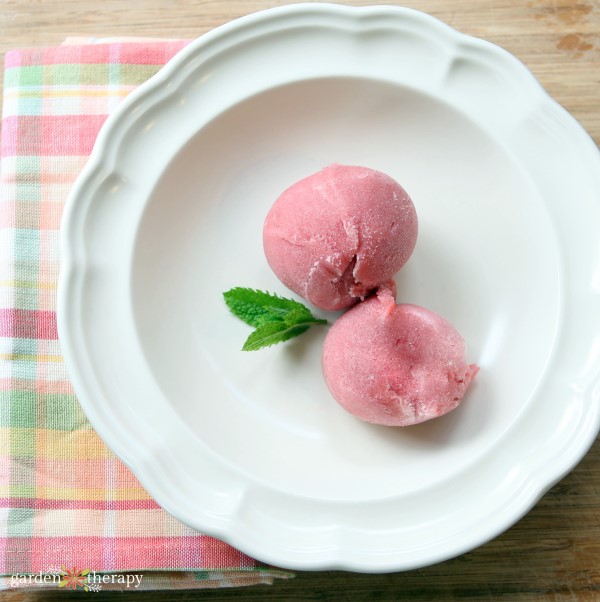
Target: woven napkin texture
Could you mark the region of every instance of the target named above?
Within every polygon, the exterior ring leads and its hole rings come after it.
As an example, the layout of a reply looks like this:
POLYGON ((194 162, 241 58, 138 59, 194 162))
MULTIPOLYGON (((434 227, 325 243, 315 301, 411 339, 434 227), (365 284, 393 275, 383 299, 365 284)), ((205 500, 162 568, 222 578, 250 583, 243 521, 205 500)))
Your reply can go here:
POLYGON ((76 46, 72 44, 54 48, 14 50, 6 54, 0 164, 0 569, 0 587, 56 587, 56 578, 44 582, 43 575, 59 573, 62 586, 81 590, 89 580, 85 575, 77 582, 76 577, 89 569, 103 589, 134 587, 115 577, 124 571, 142 576, 136 589, 221 587, 273 582, 274 577, 287 577, 291 574, 261 564, 220 541, 189 529, 161 509, 149 496, 129 470, 104 445, 83 415, 66 373, 57 336, 55 309, 59 258, 59 229, 64 202, 91 150, 97 134, 107 116, 129 92, 159 70, 186 43, 181 41, 96 43, 76 46), (99 577, 114 574, 112 579, 99 577))

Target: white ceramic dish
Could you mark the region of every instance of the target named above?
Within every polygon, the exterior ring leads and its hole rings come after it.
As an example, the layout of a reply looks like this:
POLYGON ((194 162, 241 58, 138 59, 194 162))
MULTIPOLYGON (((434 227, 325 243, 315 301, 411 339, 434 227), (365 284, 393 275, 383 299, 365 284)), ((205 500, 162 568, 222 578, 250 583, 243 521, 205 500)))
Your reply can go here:
POLYGON ((600 278, 598 227, 600 220, 600 163, 596 147, 578 124, 543 91, 523 65, 499 47, 462 35, 426 14, 394 7, 359 8, 307 3, 254 14, 214 30, 188 46, 155 77, 126 99, 106 124, 67 205, 64 221, 58 319, 61 343, 73 385, 92 424, 162 506, 186 524, 227 541, 260 560, 296 569, 338 568, 379 572, 409 569, 447 559, 489 540, 520 518, 547 489, 574 466, 590 446, 599 430, 600 278), (321 375, 320 355, 325 329, 317 329, 285 345, 247 354, 239 350, 250 329, 228 313, 220 293, 239 284, 289 294, 269 271, 261 247, 262 221, 273 200, 292 182, 332 162, 366 165, 389 173, 408 188, 420 216, 420 235, 414 255, 398 277, 399 299, 424 305, 448 317, 466 337, 469 358, 482 368, 462 407, 445 417, 407 430, 363 424, 342 411, 328 394, 321 375))

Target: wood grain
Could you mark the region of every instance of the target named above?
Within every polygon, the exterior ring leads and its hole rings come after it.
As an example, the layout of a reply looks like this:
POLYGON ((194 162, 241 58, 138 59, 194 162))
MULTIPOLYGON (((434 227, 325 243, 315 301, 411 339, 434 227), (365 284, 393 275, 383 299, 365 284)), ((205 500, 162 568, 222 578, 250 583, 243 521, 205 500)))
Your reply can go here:
MULTIPOLYGON (((299 573, 294 580, 277 582, 274 586, 215 591, 126 593, 118 597, 143 602, 166 600, 243 600, 247 602, 271 600, 442 600, 571 601, 600 600, 600 447, 597 442, 578 467, 545 495, 535 508, 512 528, 488 544, 458 558, 420 570, 388 575, 366 575, 335 572, 299 573)), ((499 44, 522 60, 552 96, 579 120, 598 144, 600 140, 600 2, 596 0, 409 0, 402 4, 433 14, 461 31, 499 44)), ((0 0, 0 54, 13 47, 58 45, 66 36, 101 36, 130 35, 193 38, 229 20, 254 11, 290 2, 189 0, 180 3, 169 0, 101 0, 0 0)), ((18 591, 1 595, 15 601, 50 600, 64 596, 64 592, 36 593, 18 591)), ((93 594, 97 602, 112 600, 115 594, 93 594)), ((89 599, 90 594, 71 594, 71 599, 89 599)), ((368 5, 374 2, 350 1, 350 5, 368 5)))

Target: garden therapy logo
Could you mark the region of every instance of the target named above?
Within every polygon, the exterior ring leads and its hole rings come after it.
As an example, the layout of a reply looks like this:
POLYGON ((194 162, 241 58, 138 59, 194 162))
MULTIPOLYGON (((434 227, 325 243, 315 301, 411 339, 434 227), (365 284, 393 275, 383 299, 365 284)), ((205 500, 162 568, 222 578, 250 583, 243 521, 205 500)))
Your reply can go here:
POLYGON ((68 568, 62 565, 61 569, 52 569, 35 573, 18 573, 10 576, 10 588, 29 586, 56 586, 60 588, 90 592, 99 592, 104 584, 115 586, 109 589, 139 588, 144 575, 136 574, 108 573, 100 573, 91 570, 76 567, 68 568))

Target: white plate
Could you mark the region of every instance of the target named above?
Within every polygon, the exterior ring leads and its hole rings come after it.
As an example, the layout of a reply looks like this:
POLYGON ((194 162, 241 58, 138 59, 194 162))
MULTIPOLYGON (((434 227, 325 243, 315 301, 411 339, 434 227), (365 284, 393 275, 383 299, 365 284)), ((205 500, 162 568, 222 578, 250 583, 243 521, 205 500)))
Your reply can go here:
POLYGON ((599 430, 600 306, 600 162, 596 147, 577 123, 546 94, 522 64, 497 46, 460 34, 431 17, 408 9, 307 4, 287 6, 248 16, 210 32, 187 47, 155 77, 125 100, 104 126, 90 160, 73 191, 65 212, 58 317, 61 343, 75 390, 94 427, 162 506, 186 524, 224 540, 259 559, 289 568, 391 571, 419 567, 462 553, 497 535, 524 514, 546 490, 576 464, 590 446, 599 430), (416 252, 398 276, 399 299, 424 305, 448 317, 466 337, 469 359, 482 367, 462 406, 446 417, 407 429, 378 427, 359 422, 339 408, 325 388, 319 360, 325 329, 317 329, 285 345, 247 354, 239 350, 250 329, 227 312, 221 293, 233 286, 251 286, 289 294, 270 271, 261 250, 262 222, 272 202, 290 183, 333 162, 364 165, 385 171, 402 183, 414 199, 421 223, 416 252))

